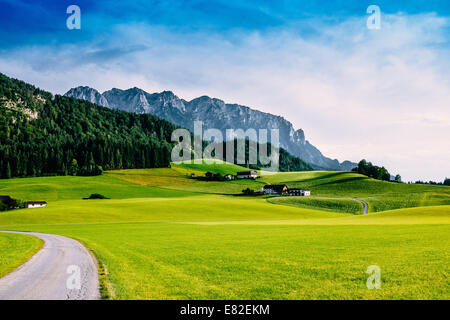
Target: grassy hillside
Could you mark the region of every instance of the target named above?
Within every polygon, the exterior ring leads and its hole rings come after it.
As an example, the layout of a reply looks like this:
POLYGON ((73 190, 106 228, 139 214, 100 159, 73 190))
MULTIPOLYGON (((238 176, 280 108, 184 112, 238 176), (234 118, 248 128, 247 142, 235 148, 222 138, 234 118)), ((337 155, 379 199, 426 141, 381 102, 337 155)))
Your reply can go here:
MULTIPOLYGON (((259 180, 311 188, 312 198, 250 198, 213 194, 235 191, 247 185, 255 188, 262 185, 262 181, 207 182, 190 179, 190 174, 214 170, 206 166, 196 167, 172 165, 172 168, 112 171, 97 177, 59 177, 0 180, 0 193, 51 201, 46 208, 17 210, 0 213, 0 228, 61 234, 79 240, 93 251, 108 273, 101 281, 103 297, 113 299, 446 299, 448 295, 448 253, 450 249, 450 205, 428 206, 447 202, 448 187, 405 185, 381 182, 352 173, 325 172, 283 173, 264 176, 259 180), (366 268, 371 265, 380 266, 382 275, 382 290, 368 290, 366 268), (350 199, 355 196, 368 200, 373 211, 399 206, 420 206, 363 215, 353 213, 361 211, 361 204, 350 199), (107 200, 80 200, 95 191, 113 199, 107 200)), ((3 246, 3 252, 14 253, 14 246, 3 246)))
MULTIPOLYGON (((356 197, 369 203, 369 212, 375 212, 396 209, 423 206, 450 205, 450 187, 446 186, 423 185, 396 183, 388 182, 372 179, 360 174, 349 172, 337 172, 315 171, 313 172, 297 172, 279 173, 272 175, 263 175, 260 179, 273 184, 278 183, 283 183, 291 187, 311 189, 313 196, 336 198, 340 197, 346 200, 356 197)), ((334 206, 330 203, 330 207, 334 206)))
POLYGON ((111 171, 106 173, 107 176, 143 186, 150 186, 173 190, 187 191, 201 193, 228 194, 241 194, 243 189, 250 188, 258 190, 265 184, 261 181, 245 180, 223 181, 201 181, 191 178, 191 173, 200 176, 204 176, 205 172, 215 168, 215 172, 227 172, 240 170, 238 166, 226 165, 222 167, 219 165, 202 165, 198 168, 193 166, 192 168, 174 165, 172 168, 156 169, 130 170, 125 170, 111 171))
POLYGON ((153 187, 145 187, 114 178, 108 175, 91 177, 65 176, 47 177, 4 179, 0 179, 0 194, 23 200, 42 200, 47 201, 81 199, 88 197, 94 193, 99 193, 109 198, 116 199, 139 198, 166 197, 177 197, 193 195, 193 192, 172 190, 153 187))
POLYGON ((48 207, 35 210, 23 209, 0 213, 0 226, 13 225, 53 224, 106 223, 135 222, 162 222, 167 221, 178 222, 243 221, 259 219, 273 219, 277 220, 292 219, 320 219, 341 217, 343 213, 325 212, 314 210, 301 210, 287 206, 279 206, 267 203, 264 199, 257 200, 245 198, 214 195, 204 195, 200 196, 176 198, 148 198, 138 199, 84 200, 58 201, 51 203, 48 207))
POLYGON ((419 190, 412 189, 413 193, 403 193, 381 194, 373 196, 360 198, 369 204, 369 210, 373 212, 378 212, 395 209, 406 208, 429 206, 446 205, 450 205, 450 190, 447 186, 447 190, 444 188, 434 190, 430 189, 426 189, 421 192, 415 192, 419 190))
POLYGON ((197 172, 201 173, 208 172, 212 172, 217 173, 223 175, 227 174, 231 174, 235 175, 238 171, 246 171, 250 170, 245 167, 229 163, 222 161, 215 160, 214 163, 208 163, 203 159, 201 164, 197 164, 193 161, 190 163, 181 163, 183 162, 175 163, 171 163, 172 167, 177 168, 183 168, 188 170, 184 172, 189 172, 190 169, 193 173, 197 172))
POLYGON ((310 197, 278 197, 267 199, 271 203, 292 206, 302 208, 318 209, 327 211, 348 213, 357 214, 361 214, 363 210, 363 206, 361 203, 351 199, 336 198, 322 197, 317 197, 314 196, 310 197))
MULTIPOLYGON (((385 182, 368 178, 359 174, 348 172, 329 172, 325 171, 309 172, 293 172, 264 175, 256 181, 242 180, 222 182, 212 181, 199 181, 191 178, 191 173, 201 177, 208 171, 224 174, 245 170, 245 168, 231 164, 208 164, 204 163, 200 165, 190 164, 172 164, 171 168, 122 170, 110 171, 101 176, 89 177, 68 176, 64 177, 19 178, 6 180, 0 178, 0 194, 8 195, 23 200, 44 200, 48 201, 85 198, 94 193, 99 193, 111 199, 173 197, 189 196, 201 193, 226 194, 238 194, 247 188, 258 190, 266 183, 284 183, 291 187, 311 188, 313 197, 309 200, 304 198, 300 199, 297 205, 305 207, 335 210, 341 212, 359 212, 359 203, 353 203, 352 198, 356 197, 369 203, 369 212, 375 212, 396 209, 423 206, 450 205, 450 187, 444 186, 402 184, 385 182), (314 200, 317 195, 320 199, 314 200)), ((277 200, 279 204, 293 204, 291 200, 277 200)))
POLYGON ((420 193, 427 192, 450 193, 450 187, 446 186, 427 185, 413 184, 395 183, 377 180, 368 177, 357 173, 338 171, 334 172, 330 171, 314 171, 310 172, 293 172, 279 173, 272 175, 263 175, 262 179, 273 184, 278 183, 284 183, 292 187, 297 187, 308 188, 315 191, 315 195, 331 195, 336 194, 340 196, 370 196, 376 194, 384 194, 388 193, 397 194, 420 193))
POLYGON ((35 253, 41 249, 43 245, 43 241, 38 238, 26 235, 14 234, 8 233, 4 233, 0 232, 0 277, 1 277, 11 272, 31 258, 35 253))

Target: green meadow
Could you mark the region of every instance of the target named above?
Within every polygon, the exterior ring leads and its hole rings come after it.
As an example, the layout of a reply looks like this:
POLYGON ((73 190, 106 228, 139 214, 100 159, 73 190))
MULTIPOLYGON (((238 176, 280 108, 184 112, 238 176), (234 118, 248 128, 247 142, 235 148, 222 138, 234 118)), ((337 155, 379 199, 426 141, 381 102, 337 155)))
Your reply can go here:
POLYGON ((363 204, 352 199, 338 198, 322 197, 312 196, 310 197, 274 197, 267 200, 271 203, 282 205, 292 206, 301 208, 318 209, 326 211, 349 213, 356 214, 360 214, 363 210, 363 204))
MULTIPOLYGON (((449 273, 450 231, 450 187, 399 184, 377 181, 358 174, 346 172, 309 172, 265 174, 255 181, 208 182, 191 179, 192 174, 201 175, 208 171, 226 174, 246 169, 231 165, 192 165, 172 164, 171 168, 111 171, 96 177, 55 177, 0 180, 0 193, 25 200, 47 200, 47 208, 17 210, 0 213, 0 230, 36 231, 64 235, 79 240, 94 252, 100 263, 102 296, 107 299, 448 299, 450 295, 449 273), (291 187, 310 188, 312 197, 245 197, 236 195, 246 188, 258 190, 266 183, 283 183, 291 187), (367 267, 373 265, 380 266, 382 286, 378 291, 366 288, 367 267), (104 194, 109 200, 81 200, 92 193, 104 194), (357 198, 369 202, 369 215, 362 215, 362 205, 352 198, 357 198)), ((16 236, 15 242, 0 234, 0 242, 9 241, 7 246, 1 245, 0 254, 12 257, 7 262, 9 270, 26 260, 25 247, 30 252, 36 252, 36 243, 29 242, 32 237, 16 236)))
POLYGON ((4 276, 12 271, 16 268, 24 263, 28 260, 37 252, 41 249, 43 245, 43 241, 38 238, 26 235, 7 233, 0 233, 0 277, 4 276))
POLYGON ((450 205, 450 188, 446 186, 423 185, 394 183, 376 180, 357 173, 349 172, 314 171, 312 172, 298 172, 278 173, 274 175, 262 176, 263 180, 273 184, 283 183, 290 187, 311 189, 314 196, 334 198, 335 199, 350 200, 356 198, 366 201, 369 205, 369 212, 379 212, 388 210, 426 206, 450 205))

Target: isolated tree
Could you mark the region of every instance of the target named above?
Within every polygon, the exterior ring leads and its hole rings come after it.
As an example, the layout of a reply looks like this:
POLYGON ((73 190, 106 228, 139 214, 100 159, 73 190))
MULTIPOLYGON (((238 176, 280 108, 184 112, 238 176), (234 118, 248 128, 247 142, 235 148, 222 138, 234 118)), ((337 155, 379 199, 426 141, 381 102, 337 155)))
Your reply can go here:
POLYGON ((401 179, 401 177, 398 173, 395 177, 395 181, 399 183, 402 182, 401 179))

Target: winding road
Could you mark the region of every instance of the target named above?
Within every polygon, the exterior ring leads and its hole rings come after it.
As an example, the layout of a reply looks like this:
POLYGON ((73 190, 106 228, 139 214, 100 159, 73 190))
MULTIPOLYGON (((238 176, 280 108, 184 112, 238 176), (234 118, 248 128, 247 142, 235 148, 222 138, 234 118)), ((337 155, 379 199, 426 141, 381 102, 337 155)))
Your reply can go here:
POLYGON ((369 214, 368 213, 368 204, 364 201, 360 200, 356 198, 353 198, 353 200, 357 201, 363 204, 364 208, 363 209, 363 215, 369 214))
POLYGON ((38 252, 28 261, 11 273, 0 279, 0 300, 95 300, 100 299, 97 264, 93 257, 85 247, 77 241, 63 236, 28 232, 0 231, 5 232, 31 235, 42 239, 45 243, 42 249, 38 252))

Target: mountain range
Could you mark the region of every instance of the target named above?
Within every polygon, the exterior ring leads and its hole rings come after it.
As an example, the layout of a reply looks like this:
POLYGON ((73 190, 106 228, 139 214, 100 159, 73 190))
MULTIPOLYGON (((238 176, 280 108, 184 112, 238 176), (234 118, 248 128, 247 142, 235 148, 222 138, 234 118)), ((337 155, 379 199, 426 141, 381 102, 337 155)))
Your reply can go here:
MULTIPOLYGON (((77 175, 81 176, 102 174, 103 170, 156 168, 167 168, 170 164, 175 143, 172 139, 172 133, 180 127, 166 120, 148 113, 137 113, 107 108, 84 100, 52 94, 27 83, 0 73, 0 178, 58 175, 77 175)), ((304 161, 280 148, 279 153, 279 171, 309 171, 314 169, 304 161)), ((244 150, 248 159, 251 149, 260 149, 263 145, 254 146, 246 141, 244 150)), ((249 168, 258 170, 264 168, 263 163, 249 164, 249 168)), ((237 143, 234 143, 234 158, 233 163, 237 163, 237 143)), ((267 143, 265 149, 271 149, 271 144, 267 143)), ((202 145, 206 147, 208 141, 203 141, 202 145)))
POLYGON ((115 88, 101 93, 91 87, 79 86, 68 91, 65 96, 86 100, 92 103, 109 108, 140 114, 151 114, 164 119, 182 127, 193 130, 194 121, 202 121, 204 130, 215 127, 223 132, 227 129, 279 129, 280 147, 310 164, 314 169, 337 170, 349 171, 358 164, 348 161, 340 162, 335 159, 331 159, 325 156, 306 139, 303 129, 295 130, 293 124, 282 117, 260 111, 244 106, 236 104, 228 104, 219 99, 204 96, 188 101, 180 98, 170 91, 166 91, 159 93, 148 93, 136 87, 125 90, 115 88))

